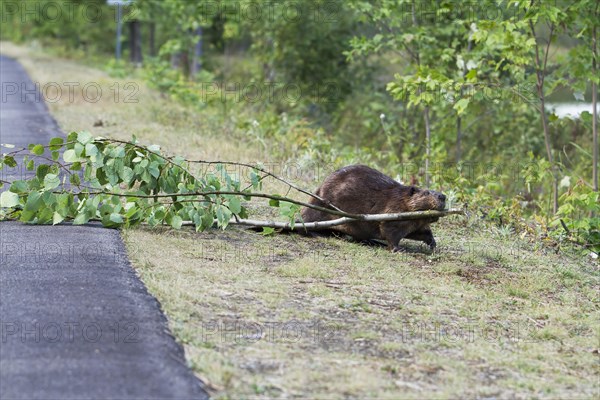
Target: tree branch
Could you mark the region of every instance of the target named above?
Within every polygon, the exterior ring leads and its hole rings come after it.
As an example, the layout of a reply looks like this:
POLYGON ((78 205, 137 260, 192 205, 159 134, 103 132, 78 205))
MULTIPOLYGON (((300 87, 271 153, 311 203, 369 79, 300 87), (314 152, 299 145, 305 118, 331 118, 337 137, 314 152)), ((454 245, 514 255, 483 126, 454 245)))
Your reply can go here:
MULTIPOLYGON (((437 218, 457 214, 464 214, 464 211, 460 209, 452 209, 445 211, 439 211, 431 210, 400 213, 380 214, 359 214, 352 217, 344 217, 332 220, 324 221, 309 222, 297 221, 293 223, 288 222, 270 221, 266 221, 246 219, 232 219, 228 224, 258 227, 267 227, 288 230, 319 230, 326 229, 359 220, 372 222, 395 221, 400 221, 420 219, 437 218)), ((194 226, 194 222, 184 222, 182 226, 194 226)))
MULTIPOLYGON (((211 165, 218 164, 240 166, 256 170, 285 184, 294 189, 304 194, 321 201, 328 206, 338 211, 342 211, 333 204, 317 195, 300 187, 257 166, 240 162, 218 161, 196 160, 192 160, 184 159, 183 161, 190 163, 211 165)), ((173 157, 169 157, 150 150, 146 147, 140 145, 125 141, 113 139, 102 139, 108 141, 123 144, 129 144, 143 150, 162 158, 166 160, 171 164, 180 168, 193 177, 198 180, 196 176, 189 171, 176 164, 172 160, 173 157)))

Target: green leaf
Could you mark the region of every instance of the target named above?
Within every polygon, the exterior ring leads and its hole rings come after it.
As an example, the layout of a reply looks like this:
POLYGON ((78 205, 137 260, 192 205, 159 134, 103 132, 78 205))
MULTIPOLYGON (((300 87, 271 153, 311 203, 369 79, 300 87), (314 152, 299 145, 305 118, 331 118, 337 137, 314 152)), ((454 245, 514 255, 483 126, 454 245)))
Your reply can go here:
POLYGON ((183 221, 181 217, 177 215, 174 215, 171 220, 170 225, 175 229, 180 229, 182 225, 183 221))
POLYGON ((53 215, 53 225, 55 225, 61 223, 65 218, 61 214, 56 211, 55 211, 53 215))
POLYGON ((77 134, 77 141, 83 145, 85 145, 89 143, 93 140, 93 136, 88 132, 86 131, 82 131, 77 134))
POLYGON ((281 202, 280 214, 285 217, 292 218, 297 214, 301 207, 293 203, 287 202, 281 202))
POLYGON ((208 210, 203 214, 202 219, 202 225, 200 230, 204 231, 204 230, 212 227, 214 223, 214 216, 212 212, 213 211, 208 210))
POLYGON ((15 160, 13 156, 6 155, 8 156, 4 156, 3 161, 4 164, 12 168, 16 167, 17 166, 17 162, 15 160))
POLYGON ((0 207, 7 208, 12 208, 19 204, 19 195, 10 191, 4 191, 0 196, 0 207))
POLYGON ((279 200, 274 199, 270 199, 269 201, 269 205, 272 207, 279 207, 280 205, 280 204, 279 200))
POLYGON ((41 197, 43 201, 43 203, 47 206, 51 206, 57 202, 57 194, 53 193, 49 191, 47 191, 43 193, 41 197))
POLYGON ((165 213, 164 208, 158 208, 154 213, 154 217, 158 220, 163 220, 165 217, 165 213))
POLYGON ((71 174, 69 178, 70 183, 76 186, 79 186, 81 182, 80 183, 80 178, 78 174, 71 174))
POLYGON ((43 145, 39 144, 34 146, 33 146, 31 150, 32 153, 39 156, 39 155, 43 155, 45 150, 43 145))
POLYGON ((41 193, 37 191, 31 191, 27 197, 27 199, 25 205, 24 210, 33 212, 37 212, 39 208, 40 205, 42 204, 41 193))
POLYGON ((76 216, 73 222, 74 225, 81 225, 86 224, 89 220, 89 218, 86 213, 82 211, 76 216))
POLYGON ((119 171, 119 175, 123 181, 123 182, 128 183, 133 179, 134 175, 134 171, 129 167, 124 167, 123 169, 119 171))
POLYGON ((60 184, 60 178, 55 174, 47 174, 44 178, 44 188, 47 190, 51 190, 59 186, 60 184))
POLYGON ((56 138, 52 138, 49 143, 50 144, 49 149, 53 151, 59 150, 63 145, 64 141, 64 139, 60 137, 54 137, 56 138))
POLYGON ((114 158, 124 158, 126 154, 125 149, 121 148, 123 147, 118 147, 116 148, 110 148, 109 155, 114 158))
POLYGON ((114 211, 114 207, 110 204, 105 203, 100 207, 99 211, 101 216, 104 216, 112 214, 114 211))
POLYGON ((78 134, 77 132, 73 131, 67 137, 67 141, 69 142, 73 142, 77 140, 78 134))
POLYGON ((226 207, 222 206, 218 206, 216 210, 217 223, 221 228, 225 229, 229 223, 230 219, 231 219, 232 215, 231 211, 226 207))
POLYGON ((91 161, 95 161, 95 158, 99 153, 98 149, 93 143, 89 143, 85 145, 85 150, 86 156, 90 157, 91 161))
POLYGON ((229 198, 228 207, 231 211, 234 214, 238 214, 240 213, 242 209, 240 200, 236 197, 232 197, 230 200, 229 198))
POLYGON ((111 221, 117 224, 122 224, 123 222, 123 218, 120 214, 116 213, 111 213, 110 216, 110 221, 111 221))
POLYGON ((42 185, 40 181, 36 176, 28 181, 27 182, 29 191, 34 190, 38 190, 42 189, 42 185))
POLYGON ((13 181, 10 187, 10 191, 16 193, 23 193, 27 192, 28 188, 28 184, 27 181, 19 180, 17 181, 13 181))
POLYGON ((271 227, 263 227, 263 229, 261 233, 261 235, 266 236, 271 236, 275 233, 275 229, 271 227))
POLYGON ((75 143, 73 147, 73 149, 78 157, 82 157, 85 147, 80 143, 75 143))
POLYGON ((130 202, 125 205, 125 210, 127 210, 126 214, 125 212, 125 217, 128 218, 133 218, 133 217, 139 210, 135 203, 131 202, 130 202))
POLYGON ((148 170, 150 173, 154 178, 158 178, 160 174, 160 171, 158 167, 158 163, 154 161, 149 165, 148 170))
POLYGON ((63 153, 63 160, 68 163, 72 163, 77 162, 80 160, 78 156, 76 155, 75 150, 71 149, 67 150, 63 153))
POLYGON ((459 115, 465 112, 466 109, 469 104, 469 99, 464 98, 457 101, 453 108, 457 111, 458 115, 459 115))
POLYGON ((35 167, 35 165, 34 160, 29 160, 26 165, 26 169, 29 171, 33 171, 35 167))
POLYGON ((57 203, 58 201, 59 206, 66 208, 71 204, 73 203, 73 194, 69 193, 62 193, 58 195, 57 203))
POLYGON ((25 210, 21 212, 21 214, 19 220, 23 222, 30 222, 34 220, 36 216, 36 212, 32 211, 25 210))
POLYGON ((50 166, 46 164, 42 164, 38 166, 36 172, 36 176, 41 182, 49 172, 50 170, 50 166))
POLYGON ((147 183, 149 183, 152 181, 152 177, 149 171, 148 170, 144 170, 141 175, 141 180, 147 183))

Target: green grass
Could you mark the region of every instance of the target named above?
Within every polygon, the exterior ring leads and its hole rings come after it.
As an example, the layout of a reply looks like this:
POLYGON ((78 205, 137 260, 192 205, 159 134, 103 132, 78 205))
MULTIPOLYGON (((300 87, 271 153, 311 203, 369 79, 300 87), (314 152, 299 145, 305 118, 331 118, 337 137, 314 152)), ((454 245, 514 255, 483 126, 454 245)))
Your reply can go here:
MULTIPOLYGON (((175 337, 184 345, 189 366, 209 385, 215 398, 376 398, 380 399, 469 398, 592 398, 598 395, 600 326, 598 261, 575 258, 501 232, 478 220, 452 216, 433 225, 439 248, 430 255, 421 244, 405 241, 406 253, 392 254, 383 248, 369 247, 333 238, 308 238, 295 235, 264 236, 238 227, 197 233, 190 229, 142 228, 122 232, 134 267, 153 295, 159 299, 175 337)), ((134 133, 145 143, 160 143, 168 152, 196 158, 242 161, 271 161, 260 145, 233 139, 243 137, 234 124, 225 133, 219 110, 207 109, 201 116, 160 96, 140 82, 140 103, 121 105, 106 99, 94 104, 75 99, 49 105, 64 131, 87 129, 95 134, 127 139, 134 133), (103 127, 93 127, 96 120, 106 121, 103 127)), ((102 71, 2 42, 0 50, 19 59, 37 82, 97 81, 106 86, 129 81, 110 78, 102 71)))

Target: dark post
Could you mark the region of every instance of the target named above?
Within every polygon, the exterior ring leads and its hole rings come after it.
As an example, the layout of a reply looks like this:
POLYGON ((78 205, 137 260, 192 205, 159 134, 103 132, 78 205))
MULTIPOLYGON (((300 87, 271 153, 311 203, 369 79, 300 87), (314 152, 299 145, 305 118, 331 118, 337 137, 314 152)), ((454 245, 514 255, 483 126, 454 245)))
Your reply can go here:
POLYGON ((140 22, 137 20, 133 20, 129 23, 130 31, 130 36, 129 40, 130 46, 130 57, 133 64, 137 66, 141 66, 142 62, 142 50, 140 22))
POLYGON ((120 60, 121 56, 121 43, 122 21, 122 7, 120 3, 116 3, 117 11, 117 26, 116 47, 116 52, 115 56, 117 61, 120 60))
POLYGON ((202 27, 198 27, 195 32, 196 38, 196 42, 194 47, 194 51, 190 68, 190 77, 195 78, 197 74, 202 68, 201 60, 202 54, 202 40, 203 42, 202 33, 203 35, 202 27))

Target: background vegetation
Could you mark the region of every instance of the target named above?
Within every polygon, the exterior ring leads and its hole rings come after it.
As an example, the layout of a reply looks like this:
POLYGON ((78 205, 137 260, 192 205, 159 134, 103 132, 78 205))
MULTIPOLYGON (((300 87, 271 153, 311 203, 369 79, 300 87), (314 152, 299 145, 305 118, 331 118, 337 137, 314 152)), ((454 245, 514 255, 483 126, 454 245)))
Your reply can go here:
POLYGON ((40 11, 36 18, 5 2, 1 37, 15 41, 36 41, 60 54, 103 65, 114 75, 137 73, 166 95, 207 113, 216 113, 227 133, 242 128, 248 135, 225 140, 258 140, 275 156, 297 162, 337 166, 358 162, 371 164, 404 181, 432 187, 448 192, 454 200, 474 205, 486 217, 515 230, 530 230, 562 240, 569 239, 597 249, 600 241, 598 212, 597 133, 593 133, 593 115, 585 111, 580 118, 559 118, 546 105, 548 99, 569 97, 589 102, 597 91, 598 76, 596 40, 600 14, 597 1, 491 1, 466 3, 447 1, 304 1, 300 2, 139 0, 122 10, 126 24, 124 40, 126 58, 137 45, 142 50, 132 63, 114 61, 115 8, 100 1, 75 1, 70 14, 50 0, 31 2, 40 11))
POLYGON ((600 241, 597 163, 597 123, 588 111, 579 118, 558 118, 546 105, 549 99, 570 96, 577 100, 597 101, 597 34, 600 12, 597 1, 491 1, 467 3, 444 1, 308 1, 304 2, 139 0, 124 9, 126 56, 138 45, 143 56, 131 54, 135 64, 113 61, 116 8, 101 1, 74 1, 69 9, 58 7, 56 2, 42 0, 20 3, 3 2, 2 38, 17 41, 34 41, 63 55, 105 65, 113 75, 133 73, 133 65, 151 85, 179 101, 204 111, 218 113, 227 132, 245 128, 247 137, 231 137, 226 140, 259 140, 277 158, 334 166, 358 162, 371 164, 404 181, 444 190, 455 200, 477 206, 478 212, 514 230, 532 230, 597 248, 600 241), (27 14, 26 3, 38 12, 27 14))

